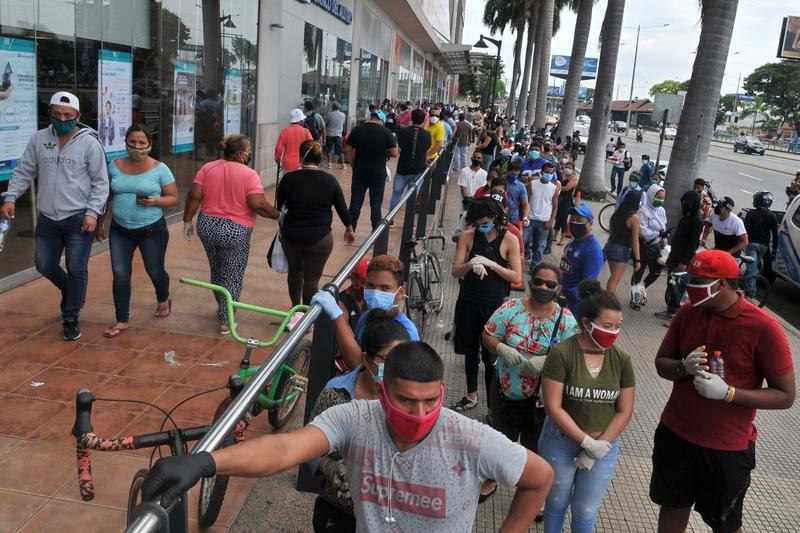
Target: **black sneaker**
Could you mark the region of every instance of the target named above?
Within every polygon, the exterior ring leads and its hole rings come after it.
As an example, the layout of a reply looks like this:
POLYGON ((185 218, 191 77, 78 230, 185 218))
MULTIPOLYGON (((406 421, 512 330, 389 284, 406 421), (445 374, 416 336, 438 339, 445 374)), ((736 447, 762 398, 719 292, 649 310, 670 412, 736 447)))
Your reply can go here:
POLYGON ((667 311, 660 311, 655 313, 654 312, 654 316, 660 319, 669 320, 673 319, 673 314, 672 314, 667 311))
POLYGON ((475 408, 478 404, 478 399, 470 399, 467 397, 463 397, 460 401, 452 406, 451 409, 458 412, 464 412, 471 409, 475 408))
POLYGON ((73 341, 78 340, 81 336, 78 320, 63 320, 64 336, 64 340, 69 341, 73 341))

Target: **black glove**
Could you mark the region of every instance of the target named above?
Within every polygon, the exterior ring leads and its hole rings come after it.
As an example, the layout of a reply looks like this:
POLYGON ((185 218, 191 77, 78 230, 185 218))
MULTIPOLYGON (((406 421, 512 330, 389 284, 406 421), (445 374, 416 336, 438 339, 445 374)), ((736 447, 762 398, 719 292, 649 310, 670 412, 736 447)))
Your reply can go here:
POLYGON ((142 501, 152 501, 160 498, 160 502, 163 507, 167 507, 184 492, 193 487, 200 479, 213 476, 216 471, 216 465, 210 453, 206 452, 201 453, 167 457, 158 460, 149 471, 142 485, 142 501))

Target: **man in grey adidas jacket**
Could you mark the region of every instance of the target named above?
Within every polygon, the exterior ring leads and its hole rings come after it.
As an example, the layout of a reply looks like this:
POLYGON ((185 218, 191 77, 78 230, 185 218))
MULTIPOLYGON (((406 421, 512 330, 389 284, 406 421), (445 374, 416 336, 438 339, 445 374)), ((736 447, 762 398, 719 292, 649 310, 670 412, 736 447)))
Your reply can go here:
POLYGON ((88 261, 99 215, 104 212, 109 192, 109 185, 105 154, 95 130, 77 123, 81 112, 76 95, 62 91, 53 95, 50 102, 51 126, 39 131, 32 136, 11 178, 5 200, 0 208, 0 218, 13 219, 15 214, 15 202, 30 186, 33 180, 38 178, 38 216, 36 230, 35 263, 37 270, 61 291, 61 313, 64 329, 64 340, 75 341, 81 336, 78 321, 80 311, 84 304, 88 278, 88 261), (66 273, 60 266, 61 253, 65 253, 66 273))

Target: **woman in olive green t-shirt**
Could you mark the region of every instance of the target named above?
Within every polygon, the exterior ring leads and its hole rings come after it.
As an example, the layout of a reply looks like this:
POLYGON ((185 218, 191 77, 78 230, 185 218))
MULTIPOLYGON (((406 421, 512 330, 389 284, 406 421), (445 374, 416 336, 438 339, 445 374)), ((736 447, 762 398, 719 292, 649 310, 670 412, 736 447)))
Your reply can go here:
POLYGON ((579 285, 580 303, 578 313, 580 333, 554 346, 549 353, 542 371, 544 404, 548 415, 539 442, 539 453, 553 468, 556 481, 547 499, 544 518, 544 533, 561 532, 568 505, 572 508, 572 531, 576 533, 592 532, 597 513, 615 468, 619 445, 618 438, 630 421, 634 402, 635 380, 630 355, 613 344, 619 334, 622 317, 622 307, 615 295, 601 288, 597 280, 585 280, 579 285))

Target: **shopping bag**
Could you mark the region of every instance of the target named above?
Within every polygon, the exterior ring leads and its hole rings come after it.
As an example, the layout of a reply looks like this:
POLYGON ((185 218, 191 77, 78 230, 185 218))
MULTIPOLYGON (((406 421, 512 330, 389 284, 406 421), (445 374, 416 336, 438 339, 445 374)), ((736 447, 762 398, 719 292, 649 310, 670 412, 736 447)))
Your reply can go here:
POLYGON ((273 239, 267 253, 267 262, 274 273, 288 273, 289 268, 287 260, 281 245, 280 232, 278 232, 273 239))

